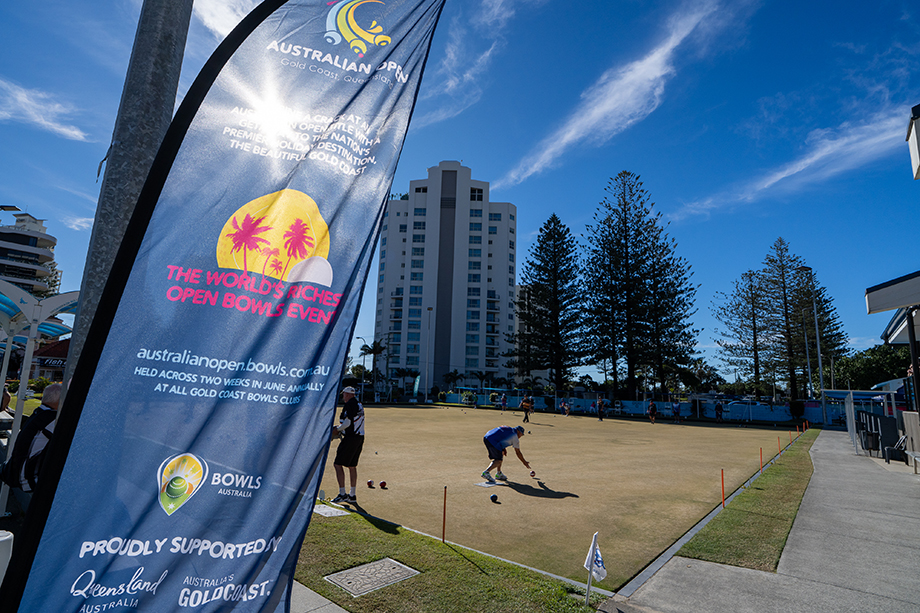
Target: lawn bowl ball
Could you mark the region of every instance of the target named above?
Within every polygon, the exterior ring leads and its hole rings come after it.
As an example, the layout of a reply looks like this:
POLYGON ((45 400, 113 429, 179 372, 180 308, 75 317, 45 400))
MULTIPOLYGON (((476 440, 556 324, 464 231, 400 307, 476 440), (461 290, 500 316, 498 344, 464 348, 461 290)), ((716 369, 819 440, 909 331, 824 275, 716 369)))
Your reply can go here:
POLYGON ((178 498, 187 492, 189 488, 185 479, 179 475, 171 479, 168 483, 165 492, 168 497, 173 498, 178 498))
POLYGON ((387 485, 385 481, 381 481, 379 484, 380 488, 382 489, 386 489, 387 485))
POLYGON ((532 477, 535 477, 536 475, 535 471, 532 470, 530 473, 531 478, 532 477))
POLYGON ((493 494, 490 496, 490 500, 494 503, 498 501, 498 497, 497 494, 493 494))
POLYGON ((367 482, 367 486, 370 488, 372 488, 374 487, 374 483, 373 480, 368 480, 367 482))

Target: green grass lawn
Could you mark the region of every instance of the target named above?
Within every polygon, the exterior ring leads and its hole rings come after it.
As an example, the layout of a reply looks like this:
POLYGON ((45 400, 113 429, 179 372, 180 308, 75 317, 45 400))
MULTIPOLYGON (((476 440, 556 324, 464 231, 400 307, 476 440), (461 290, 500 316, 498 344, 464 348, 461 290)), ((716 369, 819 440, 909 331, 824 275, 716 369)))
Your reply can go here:
MULTIPOLYGON (((23 418, 30 416, 35 409, 41 404, 41 395, 37 395, 33 397, 25 400, 23 410, 23 418)), ((9 407, 11 413, 15 409, 17 401, 17 395, 12 395, 9 407)))
POLYGON ((820 430, 810 428, 786 452, 746 489, 733 499, 731 503, 697 534, 677 553, 681 556, 757 570, 775 572, 785 544, 813 471, 809 451, 820 430))
POLYGON ((340 517, 313 516, 299 559, 295 578, 307 587, 352 612, 388 612, 449 611, 453 613, 494 612, 591 612, 605 597, 592 593, 592 607, 584 607, 584 591, 579 598, 573 586, 476 552, 410 531, 385 521, 356 514, 340 517), (419 571, 418 575, 356 598, 322 578, 327 575, 384 558, 388 557, 419 571))

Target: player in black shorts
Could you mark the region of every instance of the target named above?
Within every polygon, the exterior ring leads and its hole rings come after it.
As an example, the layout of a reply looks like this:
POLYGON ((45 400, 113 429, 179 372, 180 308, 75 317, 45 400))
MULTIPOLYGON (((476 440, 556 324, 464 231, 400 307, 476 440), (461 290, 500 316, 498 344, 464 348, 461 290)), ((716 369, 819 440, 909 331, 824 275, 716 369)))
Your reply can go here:
POLYGON ((332 437, 343 435, 337 450, 333 465, 339 488, 339 495, 332 500, 336 503, 346 502, 356 504, 357 467, 364 441, 364 409, 355 396, 355 390, 351 387, 345 387, 342 393, 344 404, 342 411, 339 417, 340 421, 339 426, 333 426, 332 437), (346 494, 345 481, 345 467, 349 468, 350 478, 350 492, 346 494))

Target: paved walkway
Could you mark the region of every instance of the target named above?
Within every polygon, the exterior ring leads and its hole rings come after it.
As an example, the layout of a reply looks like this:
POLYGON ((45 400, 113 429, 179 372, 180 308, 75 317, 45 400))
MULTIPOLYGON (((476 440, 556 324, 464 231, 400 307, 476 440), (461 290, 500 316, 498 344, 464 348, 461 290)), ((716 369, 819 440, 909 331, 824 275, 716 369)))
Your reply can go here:
POLYGON ((293 587, 291 594, 291 613, 347 613, 347 611, 335 604, 295 581, 293 587))
POLYGON ((885 464, 882 460, 857 455, 846 432, 822 431, 810 451, 815 468, 775 574, 675 557, 627 599, 617 596, 603 604, 600 611, 628 613, 657 613, 824 612, 875 611, 915 613, 920 609, 920 476, 902 463, 885 464))

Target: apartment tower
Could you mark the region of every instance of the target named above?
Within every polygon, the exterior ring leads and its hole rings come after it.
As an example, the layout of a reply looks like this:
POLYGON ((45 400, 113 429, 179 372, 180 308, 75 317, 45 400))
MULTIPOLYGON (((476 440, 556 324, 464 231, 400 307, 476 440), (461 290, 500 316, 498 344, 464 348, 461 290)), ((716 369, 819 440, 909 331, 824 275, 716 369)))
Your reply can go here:
POLYGON ((375 339, 387 344, 388 352, 384 359, 390 379, 397 379, 397 369, 417 370, 421 377, 419 392, 435 387, 446 389, 443 375, 455 370, 464 375, 463 385, 478 386, 479 380, 473 372, 488 372, 495 378, 513 378, 514 371, 506 367, 507 335, 514 331, 514 302, 516 259, 516 207, 509 203, 490 202, 489 182, 472 180, 470 169, 455 161, 444 161, 428 170, 428 178, 410 181, 408 196, 389 200, 381 231, 375 319, 375 339))

